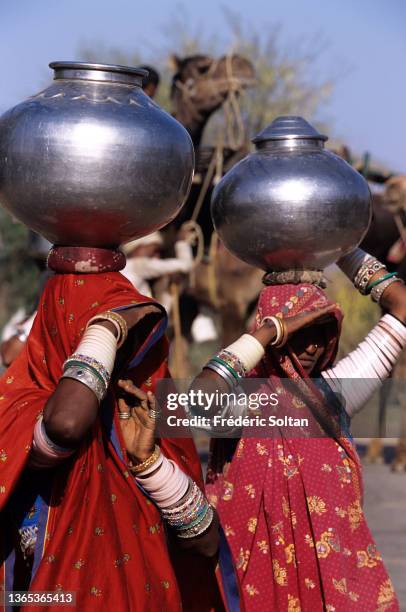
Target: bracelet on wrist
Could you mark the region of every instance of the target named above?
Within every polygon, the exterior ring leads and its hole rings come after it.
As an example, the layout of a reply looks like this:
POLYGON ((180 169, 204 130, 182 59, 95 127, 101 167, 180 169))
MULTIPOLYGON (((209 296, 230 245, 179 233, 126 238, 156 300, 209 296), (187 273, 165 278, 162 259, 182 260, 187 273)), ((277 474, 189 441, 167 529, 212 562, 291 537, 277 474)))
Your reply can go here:
POLYGON ((276 316, 267 316, 263 318, 263 322, 271 321, 275 327, 276 331, 276 336, 274 340, 269 345, 276 348, 280 348, 284 346, 288 338, 288 334, 286 322, 283 318, 276 316))
POLYGON ((367 292, 370 293, 373 288, 386 280, 391 278, 397 276, 397 272, 390 272, 392 273, 387 273, 383 275, 377 279, 372 282, 369 283, 367 287, 367 292))
POLYGON ((108 321, 112 323, 116 329, 118 335, 117 338, 117 348, 120 348, 124 343, 128 335, 128 328, 127 323, 123 316, 116 312, 112 311, 106 311, 97 315, 96 315, 89 320, 87 324, 87 328, 98 321, 108 321))
POLYGON ((129 465, 129 468, 132 473, 138 475, 150 468, 157 463, 160 457, 161 453, 160 447, 157 445, 155 445, 154 451, 143 461, 134 465, 129 465))

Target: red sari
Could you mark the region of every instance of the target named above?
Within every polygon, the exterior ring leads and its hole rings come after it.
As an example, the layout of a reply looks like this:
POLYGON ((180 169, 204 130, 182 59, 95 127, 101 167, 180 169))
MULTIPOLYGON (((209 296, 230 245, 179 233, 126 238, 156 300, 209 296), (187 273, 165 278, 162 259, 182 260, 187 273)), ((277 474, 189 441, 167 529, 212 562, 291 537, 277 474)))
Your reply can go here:
MULTIPOLYGON (((223 565, 229 564, 229 568, 222 567, 223 586, 233 610, 257 611, 274 610, 293 612, 307 612, 394 611, 399 609, 392 585, 373 540, 362 510, 362 483, 360 462, 354 446, 348 437, 300 438, 288 439, 280 428, 273 439, 242 438, 228 458, 224 456, 232 441, 215 441, 209 468, 207 490, 209 499, 217 507, 230 555, 222 555, 223 565), (230 564, 236 572, 238 594, 232 590, 230 564)), ((275 391, 282 377, 299 382, 304 378, 309 392, 306 403, 292 403, 293 395, 282 400, 300 416, 306 416, 306 407, 321 411, 324 397, 307 376, 289 345, 280 351, 270 351, 251 376, 267 380, 268 390, 275 391)), ((311 285, 285 285, 263 289, 259 301, 256 325, 267 315, 289 316, 329 304, 322 291, 311 285)), ((336 311, 330 323, 326 325, 327 348, 319 366, 320 371, 331 365, 336 355, 341 319, 340 312, 336 311)))
MULTIPOLYGON (((54 470, 50 499, 40 507, 39 531, 34 556, 33 576, 29 589, 33 591, 76 591, 78 609, 87 611, 105 609, 120 612, 154 610, 180 610, 182 597, 185 609, 209 610, 213 605, 208 602, 213 593, 209 588, 199 591, 196 585, 202 582, 201 573, 193 576, 193 564, 188 563, 188 575, 180 580, 181 594, 167 547, 165 534, 159 511, 143 494, 126 468, 124 447, 119 426, 113 383, 91 431, 73 457, 54 470), (199 604, 197 608, 192 604, 196 596, 199 604)), ((36 319, 25 349, 0 380, 0 511, 5 508, 26 467, 35 423, 60 379, 63 361, 76 349, 90 317, 106 310, 137 306, 150 300, 137 293, 129 282, 118 272, 84 275, 58 274, 49 280, 40 302, 36 319)), ((158 379, 168 377, 167 362, 167 344, 164 334, 166 317, 163 311, 159 321, 145 330, 145 340, 137 353, 130 356, 126 374, 143 388, 153 390, 158 379)), ((200 465, 192 439, 161 440, 162 451, 201 484, 200 465)), ((12 548, 2 552, 4 561, 1 573, 1 589, 12 590, 14 555, 12 548)), ((5 526, 3 521, 2 546, 6 540, 5 526)), ((206 564, 203 570, 210 580, 210 570, 206 564)), ((54 610, 53 605, 43 605, 42 610, 54 610)))

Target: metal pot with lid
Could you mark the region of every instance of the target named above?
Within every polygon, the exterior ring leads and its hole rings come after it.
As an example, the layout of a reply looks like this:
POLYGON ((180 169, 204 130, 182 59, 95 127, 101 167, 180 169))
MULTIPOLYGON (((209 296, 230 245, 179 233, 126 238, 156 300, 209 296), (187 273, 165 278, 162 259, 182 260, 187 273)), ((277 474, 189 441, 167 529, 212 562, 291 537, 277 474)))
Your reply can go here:
POLYGON ((0 202, 17 218, 53 243, 64 245, 96 247, 115 247, 126 241, 149 234, 170 222, 180 210, 188 195, 193 174, 194 156, 192 141, 183 126, 145 95, 140 85, 147 71, 123 66, 74 62, 53 62, 49 66, 54 69, 54 81, 49 87, 6 112, 0 119, 0 202))
POLYGON ((226 174, 215 188, 212 199, 212 217, 217 232, 228 249, 243 261, 268 271, 307 270, 322 270, 356 247, 365 235, 371 219, 371 201, 369 187, 363 177, 341 158, 323 148, 327 137, 321 134, 300 116, 278 117, 253 139, 256 150, 243 159, 226 174))

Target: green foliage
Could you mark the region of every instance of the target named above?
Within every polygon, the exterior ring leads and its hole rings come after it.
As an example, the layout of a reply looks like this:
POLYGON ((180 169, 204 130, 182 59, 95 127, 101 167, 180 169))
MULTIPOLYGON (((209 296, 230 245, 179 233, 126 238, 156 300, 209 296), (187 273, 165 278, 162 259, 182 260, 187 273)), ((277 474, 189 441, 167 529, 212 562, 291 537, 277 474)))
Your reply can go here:
POLYGON ((340 352, 339 357, 344 356, 357 347, 380 317, 380 308, 367 297, 361 295, 338 269, 334 269, 328 276, 331 281, 327 289, 327 293, 331 299, 339 304, 344 314, 343 328, 340 343, 340 352))
POLYGON ((34 302, 39 274, 36 264, 27 256, 27 237, 28 233, 26 227, 14 220, 5 210, 0 207, 0 328, 4 325, 12 314, 20 307, 30 308, 34 302))
MULTIPOLYGON (((259 32, 253 25, 242 20, 239 14, 229 9, 223 9, 223 26, 216 24, 215 33, 205 31, 194 19, 184 5, 179 5, 163 28, 164 42, 160 47, 152 49, 138 47, 128 52, 118 48, 108 48, 99 44, 84 47, 80 52, 80 58, 87 61, 103 61, 133 66, 149 63, 158 69, 162 78, 156 102, 170 111, 170 85, 173 73, 170 58, 174 53, 180 57, 197 54, 204 54, 216 57, 229 53, 237 53, 252 61, 256 71, 257 85, 242 93, 240 97, 241 112, 248 138, 252 136, 276 117, 285 114, 299 114, 313 120, 332 91, 332 82, 320 79, 317 74, 317 63, 326 43, 319 36, 295 43, 288 51, 284 49, 281 31, 277 25, 264 24, 259 32)), ((205 141, 213 141, 224 122, 222 110, 213 115, 206 129, 205 141)))
POLYGON ((300 41, 288 50, 284 49, 282 33, 278 26, 266 24, 260 31, 255 30, 252 25, 242 20, 237 12, 225 9, 225 17, 232 41, 231 50, 251 60, 255 68, 258 81, 257 86, 246 91, 241 100, 241 107, 246 120, 247 133, 252 136, 278 116, 289 114, 299 114, 308 118, 315 118, 321 106, 331 94, 333 83, 329 81, 320 80, 316 73, 317 64, 325 44, 321 37, 300 41))

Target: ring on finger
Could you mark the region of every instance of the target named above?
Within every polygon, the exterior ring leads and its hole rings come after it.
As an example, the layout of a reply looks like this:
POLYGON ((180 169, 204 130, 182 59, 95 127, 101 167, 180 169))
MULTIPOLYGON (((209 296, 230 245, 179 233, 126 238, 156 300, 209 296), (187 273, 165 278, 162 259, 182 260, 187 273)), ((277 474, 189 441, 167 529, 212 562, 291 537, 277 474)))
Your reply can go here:
POLYGON ((158 419, 161 413, 161 411, 160 410, 150 409, 148 413, 148 415, 151 419, 155 420, 158 419))
POLYGON ((119 419, 123 420, 127 420, 131 418, 131 413, 129 412, 119 412, 119 419))

